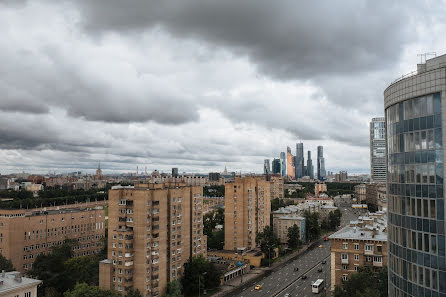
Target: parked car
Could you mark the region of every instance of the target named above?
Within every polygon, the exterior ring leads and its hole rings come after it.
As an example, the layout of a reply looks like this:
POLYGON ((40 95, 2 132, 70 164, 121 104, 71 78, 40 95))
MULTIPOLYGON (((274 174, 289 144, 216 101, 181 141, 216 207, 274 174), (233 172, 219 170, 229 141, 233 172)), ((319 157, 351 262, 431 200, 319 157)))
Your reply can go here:
POLYGON ((262 289, 262 285, 260 284, 259 284, 255 286, 255 290, 259 290, 262 289))
POLYGON ((307 278, 307 275, 302 275, 301 279, 304 280, 308 279, 307 278))
POLYGON ((324 260, 320 263, 325 264, 326 264, 326 260, 324 260))
POLYGON ((322 267, 319 267, 317 271, 320 272, 322 272, 322 267))

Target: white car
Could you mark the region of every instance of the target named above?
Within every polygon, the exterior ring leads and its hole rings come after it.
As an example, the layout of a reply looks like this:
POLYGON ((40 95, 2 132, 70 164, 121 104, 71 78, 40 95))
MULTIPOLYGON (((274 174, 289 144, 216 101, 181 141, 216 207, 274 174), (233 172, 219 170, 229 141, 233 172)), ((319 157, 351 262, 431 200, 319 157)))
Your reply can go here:
POLYGON ((290 293, 287 293, 283 296, 286 297, 290 297, 290 293))

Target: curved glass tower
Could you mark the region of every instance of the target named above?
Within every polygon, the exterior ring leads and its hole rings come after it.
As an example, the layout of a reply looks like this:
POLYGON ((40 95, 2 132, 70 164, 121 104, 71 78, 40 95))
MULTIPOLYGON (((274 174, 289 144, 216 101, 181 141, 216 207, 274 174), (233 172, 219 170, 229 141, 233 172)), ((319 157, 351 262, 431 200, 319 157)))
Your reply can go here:
POLYGON ((417 74, 396 81, 385 90, 385 113, 387 137, 387 184, 388 202, 389 296, 417 296, 446 297, 445 219, 444 184, 443 178, 444 166, 444 143, 446 127, 445 117, 446 107, 446 55, 429 60, 418 66, 417 74))

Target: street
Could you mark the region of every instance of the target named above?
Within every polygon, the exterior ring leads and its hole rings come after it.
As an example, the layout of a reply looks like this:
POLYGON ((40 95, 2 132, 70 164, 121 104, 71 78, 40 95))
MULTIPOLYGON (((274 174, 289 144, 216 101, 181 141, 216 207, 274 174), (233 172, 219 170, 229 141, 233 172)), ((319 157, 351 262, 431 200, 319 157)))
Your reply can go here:
MULTIPOLYGON (((313 296, 311 288, 312 283, 318 279, 326 279, 325 284, 327 291, 330 289, 330 245, 329 241, 321 241, 323 248, 319 248, 317 243, 312 249, 305 252, 296 259, 287 263, 280 267, 275 268, 270 274, 265 276, 260 280, 256 282, 249 282, 229 296, 246 297, 254 296, 258 297, 277 296, 285 296, 288 292, 290 297, 297 296, 301 297, 313 296), (255 286, 259 284, 263 287, 259 290, 255 290, 255 286), (307 276, 307 279, 302 279, 303 274, 307 276), (322 260, 326 260, 326 264, 321 264, 322 260), (294 268, 300 268, 296 273, 294 268), (317 271, 321 266, 322 272, 317 271)), ((351 220, 357 219, 357 215, 350 207, 339 207, 342 213, 341 226, 345 226, 351 220)))

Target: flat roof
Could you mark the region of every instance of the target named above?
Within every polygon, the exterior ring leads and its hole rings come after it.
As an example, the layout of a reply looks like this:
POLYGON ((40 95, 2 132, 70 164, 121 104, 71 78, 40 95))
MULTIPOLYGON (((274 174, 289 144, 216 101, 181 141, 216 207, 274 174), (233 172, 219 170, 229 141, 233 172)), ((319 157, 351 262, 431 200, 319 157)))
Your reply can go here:
POLYGON ((36 286, 43 282, 42 281, 35 279, 24 277, 21 276, 20 272, 14 271, 12 272, 6 272, 3 277, 3 273, 0 273, 0 286, 0 294, 9 292, 13 292, 17 289, 28 287, 36 286))

